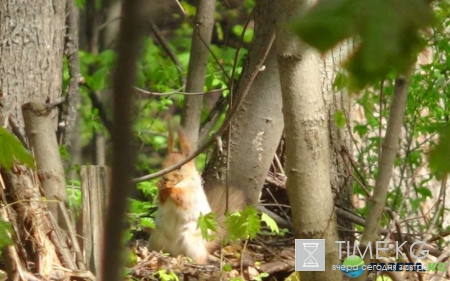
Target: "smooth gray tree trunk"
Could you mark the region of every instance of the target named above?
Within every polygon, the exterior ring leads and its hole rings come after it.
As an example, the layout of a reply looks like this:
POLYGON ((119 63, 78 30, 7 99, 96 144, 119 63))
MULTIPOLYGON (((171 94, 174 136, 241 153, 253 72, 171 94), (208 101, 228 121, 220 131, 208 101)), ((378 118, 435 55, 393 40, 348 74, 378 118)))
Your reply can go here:
MULTIPOLYGON (((214 27, 215 0, 199 0, 194 24, 190 57, 186 87, 186 92, 202 92, 205 83, 207 63, 209 54, 209 50, 208 48, 211 40, 213 27, 214 27)), ((181 124, 185 131, 193 147, 196 148, 198 140, 203 99, 203 95, 195 95, 191 96, 185 96, 184 100, 184 104, 181 115, 181 124)))
POLYGON ((336 270, 332 270, 331 266, 340 264, 336 242, 338 238, 336 219, 334 212, 333 196, 330 184, 330 151, 328 111, 322 95, 322 83, 319 66, 321 62, 320 55, 310 47, 300 41, 298 37, 287 29, 284 24, 292 18, 314 4, 314 1, 305 1, 279 0, 276 45, 278 49, 278 59, 283 102, 283 111, 285 126, 286 156, 286 165, 285 169, 287 177, 286 187, 291 205, 294 231, 295 238, 308 239, 325 239, 325 271, 302 271, 301 280, 315 281, 342 280, 342 273, 336 270))
MULTIPOLYGON (((281 108, 281 94, 275 48, 273 46, 265 62, 265 69, 257 77, 253 83, 249 92, 231 123, 231 134, 228 177, 230 184, 239 188, 244 191, 248 203, 253 204, 258 202, 261 191, 281 137, 283 130, 283 118, 281 108)), ((274 11, 276 7, 275 2, 270 0, 259 0, 255 12, 255 36, 252 43, 241 80, 245 84, 246 78, 254 68, 268 39, 274 31, 275 15, 274 11)), ((225 183, 227 166, 226 159, 226 145, 223 146, 223 154, 216 150, 205 174, 205 187, 209 189, 216 181, 225 183)), ((223 137, 225 144, 229 141, 227 133, 223 137)))

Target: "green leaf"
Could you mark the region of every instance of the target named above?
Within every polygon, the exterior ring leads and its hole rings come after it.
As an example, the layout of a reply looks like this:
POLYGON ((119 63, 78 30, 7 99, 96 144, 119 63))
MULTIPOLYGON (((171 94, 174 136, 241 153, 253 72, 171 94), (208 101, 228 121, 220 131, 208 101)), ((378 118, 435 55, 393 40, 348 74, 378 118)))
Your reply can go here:
MULTIPOLYGON (((245 31, 245 33, 243 39, 244 43, 250 43, 252 40, 254 33, 253 29, 251 28, 247 28, 245 31)), ((233 25, 232 31, 234 34, 235 35, 240 38, 242 35, 243 30, 244 32, 244 26, 240 25, 235 25, 234 27, 233 25)))
POLYGON ((352 16, 356 11, 358 1, 350 0, 337 0, 332 1, 321 1, 304 16, 296 19, 291 23, 291 27, 302 39, 322 52, 324 52, 332 48, 340 42, 356 33, 356 26, 354 25, 352 16))
POLYGON ((109 67, 112 67, 116 61, 116 57, 117 57, 114 51, 110 50, 105 50, 99 55, 99 59, 102 65, 109 67))
POLYGON ((269 228, 270 228, 272 232, 274 232, 278 234, 280 233, 277 223, 270 217, 265 213, 262 213, 261 217, 261 221, 265 222, 269 228))
POLYGON ((140 217, 140 222, 142 227, 148 227, 152 229, 155 229, 155 224, 154 219, 147 217, 142 217, 141 219, 140 217))
POLYGON ((422 202, 418 199, 410 199, 410 205, 413 212, 415 212, 419 209, 420 205, 420 202, 422 202))
POLYGON ((417 188, 416 191, 424 197, 422 198, 428 198, 426 197, 432 198, 432 194, 430 190, 431 189, 429 189, 425 187, 419 187, 421 188, 417 188))
POLYGON ((291 23, 291 27, 303 40, 323 53, 331 49, 342 41, 352 38, 357 42, 356 50, 345 63, 344 68, 349 72, 349 90, 359 90, 384 78, 393 70, 402 73, 409 69, 415 61, 418 53, 424 46, 421 32, 433 23, 433 15, 430 5, 424 0, 379 0, 375 1, 355 0, 322 0, 305 14, 298 17, 291 23))
POLYGON ((197 223, 197 227, 199 228, 204 239, 208 240, 206 241, 211 241, 215 239, 215 236, 210 233, 211 232, 216 232, 217 228, 217 225, 216 214, 212 212, 209 213, 205 215, 201 214, 200 215, 200 216, 197 223))
POLYGON ((366 125, 355 125, 353 129, 354 132, 357 132, 360 138, 364 137, 368 132, 369 130, 368 131, 368 126, 366 125))
POLYGON ((158 189, 156 185, 156 184, 159 179, 153 179, 153 180, 141 182, 137 184, 137 189, 142 191, 145 196, 150 197, 156 197, 158 193, 158 189))
POLYGON ((226 217, 225 222, 229 235, 230 240, 233 241, 240 239, 246 239, 248 236, 250 239, 254 238, 260 229, 260 219, 258 215, 258 211, 253 206, 247 206, 244 210, 231 214, 226 217))
POLYGON ((160 280, 165 281, 179 281, 179 279, 177 275, 173 272, 169 272, 165 269, 162 269, 156 272, 160 280))
POLYGON ((228 272, 232 270, 233 268, 231 264, 224 264, 222 268, 222 269, 224 272, 228 272))
POLYGON ((9 245, 13 245, 13 241, 11 237, 11 235, 13 231, 12 225, 8 222, 4 221, 1 218, 0 221, 0 249, 4 247, 9 245))
POLYGON ((10 133, 5 129, 0 127, 0 166, 8 170, 11 169, 15 161, 25 165, 31 168, 34 168, 34 158, 28 150, 24 148, 22 144, 14 135, 10 133))
POLYGON ((348 83, 348 79, 346 75, 344 73, 340 72, 336 74, 336 76, 333 83, 332 88, 333 86, 333 90, 337 92, 342 90, 346 87, 348 83))
POLYGON ((438 179, 442 179, 444 175, 450 173, 450 127, 443 131, 440 135, 439 140, 437 145, 430 150, 429 158, 430 162, 430 166, 431 172, 435 174, 438 179))
POLYGON ((343 128, 346 124, 346 120, 344 112, 340 110, 339 110, 335 112, 334 116, 334 120, 336 124, 339 128, 343 128))
POLYGON ((108 82, 109 74, 109 68, 105 67, 103 67, 98 70, 92 75, 91 79, 87 80, 88 82, 89 80, 89 86, 94 90, 99 90, 97 91, 104 90, 106 87, 108 82))

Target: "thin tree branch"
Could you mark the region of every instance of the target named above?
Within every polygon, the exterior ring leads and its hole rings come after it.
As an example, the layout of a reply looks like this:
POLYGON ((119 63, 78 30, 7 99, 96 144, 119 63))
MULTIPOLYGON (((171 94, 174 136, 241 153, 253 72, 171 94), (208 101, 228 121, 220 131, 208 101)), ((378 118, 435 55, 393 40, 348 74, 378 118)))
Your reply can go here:
POLYGON ((224 112, 227 107, 227 100, 224 96, 220 96, 220 97, 211 110, 208 115, 206 119, 203 123, 200 128, 199 139, 199 143, 203 143, 207 138, 209 134, 214 127, 222 113, 224 112))
POLYGON ((137 87, 133 87, 136 91, 142 94, 154 96, 166 96, 176 94, 189 96, 200 95, 204 95, 216 93, 220 93, 227 89, 218 89, 205 92, 196 92, 192 93, 190 92, 186 92, 176 91, 163 93, 159 92, 148 91, 137 87))
POLYGON ((179 75, 181 87, 185 87, 185 80, 183 77, 183 68, 178 58, 174 52, 171 49, 168 42, 167 41, 164 37, 157 25, 153 22, 151 20, 150 25, 150 27, 154 35, 174 64, 175 65, 179 75))
POLYGON ((233 65, 232 74, 229 82, 230 86, 229 85, 230 91, 230 93, 233 94, 234 86, 234 79, 236 72, 237 62, 244 38, 246 32, 251 19, 254 17, 255 9, 256 8, 253 8, 250 14, 247 18, 247 20, 244 26, 244 28, 241 34, 240 40, 239 40, 237 48, 235 54, 233 65))
POLYGON ((382 136, 383 112, 383 97, 384 91, 383 93, 384 87, 384 80, 382 80, 380 84, 379 104, 379 125, 378 138, 379 142, 378 147, 378 155, 381 155, 382 147, 382 136))
POLYGON ((112 23, 116 21, 121 20, 122 17, 120 16, 113 18, 109 20, 108 20, 99 26, 97 32, 99 32, 103 30, 105 28, 112 23))
MULTIPOLYGON (((378 238, 380 220, 383 214, 386 202, 386 199, 391 178, 399 141, 406 104, 409 84, 408 78, 402 77, 398 77, 395 81, 394 96, 392 102, 386 131, 385 140, 382 147, 379 164, 379 173, 371 200, 369 206, 369 212, 366 226, 363 233, 361 243, 364 248, 369 242, 373 242, 378 238)), ((359 281, 366 280, 367 276, 367 271, 357 279, 359 281)), ((370 264, 370 255, 366 255, 364 259, 365 264, 370 264)))
POLYGON ((91 89, 89 89, 89 93, 88 95, 91 101, 93 107, 98 110, 98 114, 100 118, 100 119, 110 135, 112 135, 112 123, 110 119, 108 117, 105 109, 102 102, 99 99, 97 94, 91 89))
POLYGON ((10 115, 8 118, 9 124, 14 135, 21 141, 24 146, 24 147, 29 148, 29 145, 25 137, 21 132, 19 127, 13 117, 10 115))

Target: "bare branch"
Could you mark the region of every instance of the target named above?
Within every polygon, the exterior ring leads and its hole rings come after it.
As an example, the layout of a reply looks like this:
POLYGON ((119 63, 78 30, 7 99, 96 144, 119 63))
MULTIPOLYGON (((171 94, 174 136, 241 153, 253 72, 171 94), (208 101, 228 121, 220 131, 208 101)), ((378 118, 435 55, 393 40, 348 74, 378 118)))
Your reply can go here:
POLYGON ((200 95, 204 95, 218 93, 222 93, 222 92, 227 89, 218 89, 205 92, 193 92, 195 93, 176 91, 163 93, 159 92, 148 91, 137 87, 132 87, 138 92, 146 95, 159 96, 166 96, 176 94, 189 96, 200 95))

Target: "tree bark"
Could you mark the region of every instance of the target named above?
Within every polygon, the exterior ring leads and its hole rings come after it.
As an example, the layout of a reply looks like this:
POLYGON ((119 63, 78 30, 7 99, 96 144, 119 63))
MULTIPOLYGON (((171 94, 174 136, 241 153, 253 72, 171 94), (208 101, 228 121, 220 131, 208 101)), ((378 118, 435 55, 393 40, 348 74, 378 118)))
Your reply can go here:
POLYGON ((106 198, 108 193, 109 179, 109 171, 106 166, 81 166, 81 186, 83 202, 80 219, 82 227, 80 233, 83 238, 81 242, 83 246, 84 257, 87 264, 94 274, 98 274, 102 267, 101 252, 103 248, 104 226, 102 222, 105 212, 107 208, 106 203, 106 198))
MULTIPOLYGON (((334 201, 336 205, 347 210, 352 210, 353 181, 351 179, 345 163, 341 153, 344 148, 352 156, 352 146, 351 129, 348 128, 351 123, 351 99, 345 90, 335 91, 332 86, 337 74, 337 69, 344 60, 348 57, 350 48, 349 42, 345 42, 326 54, 319 66, 321 75, 322 95, 328 112, 330 144, 330 182, 334 197, 334 201), (334 117, 337 112, 344 114, 346 123, 344 127, 340 128, 336 122, 334 117)), ((341 240, 350 241, 354 241, 353 224, 351 221, 338 218, 339 234, 341 240)))
MULTIPOLYGON (((0 0, 0 39, 2 43, 0 49, 0 88, 4 98, 4 107, 6 116, 10 115, 14 118, 23 134, 24 132, 21 105, 30 102, 39 102, 44 103, 53 101, 61 96, 62 80, 62 62, 64 45, 65 23, 65 13, 66 1, 52 1, 44 0, 31 2, 22 0, 14 1, 0 0)), ((57 116, 56 112, 52 112, 53 118, 57 116)))
POLYGON ((59 206, 60 199, 67 206, 67 197, 65 177, 65 173, 60 155, 56 136, 50 114, 52 110, 49 106, 39 103, 26 103, 22 108, 25 124, 25 130, 31 147, 34 153, 37 166, 37 172, 43 187, 45 195, 48 200, 48 208, 60 226, 65 226, 65 221, 59 206))
MULTIPOLYGON (((62 67, 64 44, 66 15, 65 10, 67 1, 26 1, 22 0, 14 1, 0 0, 0 71, 1 125, 4 126, 8 120, 17 126, 16 132, 22 140, 25 132, 21 105, 29 102, 50 103, 56 101, 61 97, 62 83, 62 67)), ((35 259, 36 272, 44 278, 61 278, 63 271, 54 269, 61 265, 74 270, 79 269, 73 257, 67 240, 58 241, 58 228, 53 224, 40 190, 40 183, 32 170, 16 164, 10 172, 2 171, 6 184, 6 190, 11 196, 14 203, 12 207, 20 219, 18 241, 22 252, 35 259)), ((48 113, 51 120, 48 130, 50 135, 55 135, 57 120, 57 109, 48 113)), ((65 185, 61 184, 60 197, 64 200, 65 185)), ((53 143, 52 151, 58 151, 57 143, 53 143)))
POLYGON ((69 69, 70 79, 66 92, 67 103, 64 107, 63 114, 64 126, 61 132, 62 136, 58 136, 59 143, 70 147, 73 134, 78 134, 77 121, 78 117, 79 97, 79 78, 80 70, 79 72, 78 41, 78 10, 74 1, 67 1, 66 6, 66 11, 67 15, 66 24, 65 52, 67 56, 69 69))
POLYGON ((278 59, 283 102, 283 110, 285 127, 287 191, 292 208, 294 233, 295 238, 317 239, 322 238, 326 240, 325 255, 326 271, 319 271, 315 272, 307 271, 301 272, 301 279, 314 281, 335 280, 342 280, 342 273, 331 268, 331 266, 339 264, 338 250, 334 241, 338 240, 336 219, 330 182, 330 152, 328 114, 321 91, 320 60, 319 54, 298 39, 299 38, 283 26, 288 20, 304 11, 313 4, 313 1, 303 1, 279 0, 278 5, 278 24, 276 44, 278 51, 278 59))
MULTIPOLYGON (((265 69, 256 78, 230 126, 231 132, 228 178, 231 185, 238 187, 244 191, 247 203, 255 204, 259 201, 260 193, 283 131, 283 118, 281 109, 282 101, 275 47, 273 45, 265 63, 265 69)), ((275 12, 276 5, 274 1, 266 0, 259 0, 255 12, 255 34, 241 80, 244 84, 258 60, 263 47, 274 31, 275 12)), ((217 181, 224 183, 226 179, 226 173, 227 167, 226 154, 221 155, 217 149, 205 172, 205 189, 211 188, 217 181)), ((224 144, 229 143, 228 134, 224 134, 224 144)))
MULTIPOLYGON (((215 0, 199 0, 197 10, 194 27, 188 72, 186 87, 186 92, 202 92, 204 87, 209 50, 208 50, 212 35, 212 31, 214 26, 215 0)), ((181 117, 181 124, 185 130, 186 134, 194 149, 197 147, 198 137, 200 125, 200 121, 203 99, 203 95, 194 95, 192 96, 185 96, 181 117)))

